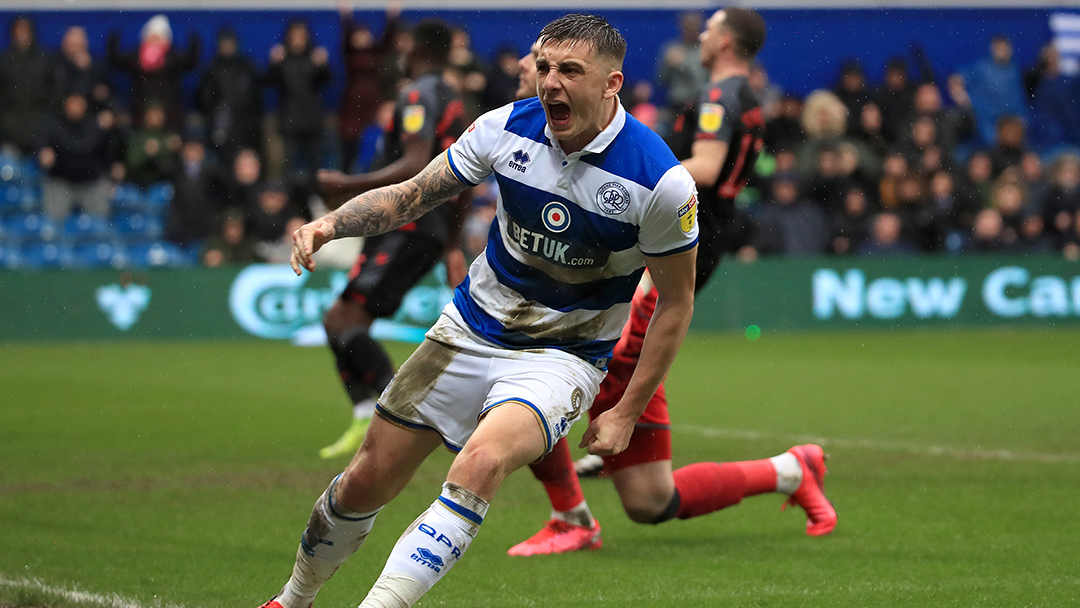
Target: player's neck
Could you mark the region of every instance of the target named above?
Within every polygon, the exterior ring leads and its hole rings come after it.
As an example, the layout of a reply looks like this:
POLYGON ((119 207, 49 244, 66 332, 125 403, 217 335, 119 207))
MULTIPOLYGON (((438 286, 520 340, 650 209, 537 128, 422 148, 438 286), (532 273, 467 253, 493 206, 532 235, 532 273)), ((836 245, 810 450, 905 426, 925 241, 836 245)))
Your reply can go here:
POLYGON ((710 70, 710 82, 717 82, 735 76, 749 76, 751 63, 733 58, 719 58, 713 65, 710 70))

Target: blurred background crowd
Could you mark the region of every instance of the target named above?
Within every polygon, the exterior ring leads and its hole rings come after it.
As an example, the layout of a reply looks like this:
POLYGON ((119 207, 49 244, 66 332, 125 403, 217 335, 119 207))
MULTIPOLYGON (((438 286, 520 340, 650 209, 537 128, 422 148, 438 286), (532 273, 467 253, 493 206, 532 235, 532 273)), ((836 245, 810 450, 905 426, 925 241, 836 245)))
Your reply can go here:
MULTIPOLYGON (((398 90, 406 83, 405 58, 412 44, 409 24, 392 4, 378 30, 355 18, 347 4, 340 4, 340 39, 318 41, 303 18, 284 23, 280 41, 267 49, 247 49, 235 30, 223 27, 213 41, 175 39, 168 16, 156 15, 144 22, 135 45, 124 45, 118 31, 110 35, 103 54, 93 55, 86 28, 72 22, 57 49, 39 46, 32 17, 11 18, 8 45, 0 54, 0 268, 220 265, 287 261, 290 235, 299 224, 325 211, 314 178, 319 167, 363 172, 375 157, 398 90), (342 81, 339 100, 326 94, 335 79, 342 81)), ((1080 79, 1051 43, 1042 48, 1036 64, 1019 65, 1007 35, 988 37, 985 57, 954 73, 938 74, 918 47, 879 66, 851 59, 834 66, 835 77, 804 97, 787 93, 769 78, 767 65, 756 65, 750 80, 764 104, 768 135, 754 177, 739 199, 743 230, 731 253, 746 261, 762 256, 965 254, 973 252, 1044 253, 1080 259, 1080 79)), ((692 99, 707 77, 697 57, 703 13, 687 12, 678 17, 681 36, 660 47, 654 78, 626 84, 620 98, 629 112, 664 136, 677 109, 692 99)), ((450 65, 443 77, 463 95, 468 119, 514 100, 523 49, 507 44, 487 58, 475 53, 466 27, 455 27, 450 65)), ((483 250, 496 196, 492 182, 479 186, 462 245, 471 257, 483 250)))

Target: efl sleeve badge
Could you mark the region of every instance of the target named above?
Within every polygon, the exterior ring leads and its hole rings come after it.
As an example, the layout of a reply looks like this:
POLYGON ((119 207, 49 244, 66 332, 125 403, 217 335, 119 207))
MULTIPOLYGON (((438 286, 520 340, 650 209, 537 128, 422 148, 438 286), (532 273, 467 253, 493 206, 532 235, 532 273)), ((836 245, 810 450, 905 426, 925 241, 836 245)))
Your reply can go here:
POLYGON ((699 131, 706 133, 715 133, 720 129, 724 115, 724 109, 722 105, 713 103, 704 103, 700 108, 698 125, 699 131))
POLYGON ((402 126, 404 131, 409 134, 416 134, 424 127, 426 108, 422 105, 409 105, 404 109, 402 119, 402 126))
POLYGON ((688 234, 693 230, 696 219, 697 203, 696 195, 692 195, 677 211, 680 223, 680 227, 683 232, 688 234))

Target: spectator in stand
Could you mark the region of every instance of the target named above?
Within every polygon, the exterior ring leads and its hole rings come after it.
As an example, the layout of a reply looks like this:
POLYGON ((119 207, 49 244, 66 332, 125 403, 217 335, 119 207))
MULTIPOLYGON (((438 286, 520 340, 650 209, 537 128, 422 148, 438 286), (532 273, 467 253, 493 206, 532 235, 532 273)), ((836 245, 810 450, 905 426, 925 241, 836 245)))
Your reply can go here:
POLYGON ((936 251, 943 248, 948 231, 948 215, 937 208, 928 195, 928 188, 921 173, 912 171, 902 176, 898 182, 896 190, 897 200, 896 212, 901 218, 904 233, 909 241, 922 251, 936 251))
POLYGON ((883 158, 889 148, 889 144, 885 138, 883 128, 883 117, 879 106, 872 100, 862 106, 855 129, 852 134, 854 139, 861 142, 867 150, 874 154, 879 158, 883 158))
POLYGON ((1018 250, 1024 253, 1035 254, 1043 254, 1055 251, 1054 240, 1046 233, 1044 221, 1040 215, 1034 214, 1028 214, 1023 217, 1018 242, 1018 250))
POLYGON ((1005 115, 999 118, 996 132, 995 145, 988 151, 992 168, 992 175, 996 177, 1001 175, 1005 170, 1011 167, 1018 169, 1022 163, 1025 152, 1025 126, 1023 120, 1016 116, 1005 115))
POLYGON ((247 235, 244 216, 243 212, 237 209, 229 209, 224 213, 219 225, 219 232, 208 241, 202 253, 201 258, 204 265, 212 268, 231 265, 246 264, 258 261, 259 257, 256 251, 256 242, 247 235))
POLYGON ((1048 189, 1048 183, 1044 177, 1041 157, 1036 153, 1030 150, 1024 152, 1019 168, 1019 176, 1027 193, 1028 206, 1033 212, 1042 213, 1048 189))
POLYGON ((1080 144, 1080 108, 1076 102, 1080 95, 1080 79, 1075 75, 1064 74, 1060 66, 1060 57, 1053 45, 1047 45, 1042 51, 1043 62, 1037 78, 1031 85, 1029 91, 1032 107, 1031 138, 1032 144, 1042 149, 1051 149, 1055 147, 1080 144))
POLYGON ((324 118, 324 106, 321 91, 330 83, 332 75, 328 65, 328 51, 323 47, 313 47, 309 24, 301 19, 293 19, 287 26, 284 37, 284 44, 277 44, 270 50, 269 83, 278 89, 279 97, 278 119, 285 148, 285 179, 295 183, 312 183, 321 164, 324 118))
POLYGON ((832 215, 831 220, 831 238, 829 250, 833 253, 843 255, 848 255, 860 250, 868 238, 870 230, 869 224, 870 204, 865 190, 858 186, 852 186, 845 192, 843 205, 839 212, 832 215))
POLYGON ((900 216, 895 213, 887 211, 882 211, 873 216, 870 238, 858 249, 859 255, 866 257, 886 257, 910 255, 916 252, 915 247, 902 236, 902 222, 900 216))
POLYGON ((757 252, 763 254, 777 253, 798 257, 819 255, 826 252, 830 239, 830 228, 827 216, 821 206, 800 194, 798 177, 793 172, 774 176, 771 198, 759 206, 753 216, 757 229, 751 244, 757 252))
POLYGON ((218 224, 225 181, 224 173, 219 166, 208 159, 204 144, 196 138, 188 138, 182 145, 179 162, 170 179, 175 188, 175 194, 169 206, 165 227, 165 238, 183 248, 198 248, 213 235, 218 224))
POLYGON ((507 46, 502 48, 496 53, 493 67, 487 79, 487 85, 483 94, 483 108, 488 109, 493 109, 515 101, 521 72, 520 55, 515 47, 507 46))
POLYGON ((134 125, 139 127, 149 105, 157 105, 164 109, 166 124, 172 129, 178 131, 183 128, 184 116, 182 81, 184 74, 195 68, 200 56, 200 41, 195 31, 190 34, 187 48, 182 51, 174 47, 172 30, 168 17, 159 13, 147 21, 140 33, 140 43, 137 49, 126 52, 121 51, 119 32, 114 32, 110 35, 108 45, 108 62, 110 66, 129 73, 132 79, 131 112, 134 125))
POLYGON ((893 211, 899 206, 898 186, 903 177, 908 173, 910 168, 905 155, 897 150, 892 150, 885 158, 882 165, 882 174, 878 183, 877 196, 883 209, 893 211))
POLYGON ((943 108, 941 94, 936 84, 930 83, 922 83, 915 89, 913 122, 928 118, 933 120, 936 131, 936 141, 946 158, 946 164, 951 164, 954 154, 959 143, 971 137, 975 132, 975 119, 971 109, 970 100, 964 87, 963 79, 955 75, 949 77, 948 84, 949 93, 954 105, 948 108, 943 108))
POLYGON ((1013 47, 1009 38, 1003 35, 997 35, 992 38, 989 57, 979 60, 964 72, 963 76, 977 122, 980 136, 983 142, 987 144, 994 142, 996 125, 1001 117, 1007 115, 1016 116, 1026 123, 1027 117, 1027 108, 1019 67, 1013 62, 1013 47))
POLYGON ((286 226, 290 220, 302 216, 290 203, 288 190, 284 183, 277 181, 271 181, 263 184, 258 190, 255 207, 246 210, 247 218, 248 233, 258 242, 276 243, 281 240, 286 226))
POLYGON ((382 106, 392 108, 400 90, 410 82, 407 72, 407 65, 408 57, 415 44, 415 38, 411 30, 400 24, 391 39, 390 44, 383 58, 381 70, 382 78, 382 98, 387 100, 382 106))
POLYGON ((48 120, 55 107, 60 92, 54 63, 50 57, 37 46, 34 23, 29 17, 19 16, 12 20, 9 27, 10 44, 0 55, 0 145, 12 146, 21 154, 33 151, 35 139, 48 120))
POLYGON ((844 194, 852 184, 841 172, 840 152, 835 145, 824 145, 818 148, 817 164, 814 171, 806 182, 805 191, 806 196, 818 204, 828 213, 835 213, 842 207, 844 194))
POLYGON ((88 111, 88 102, 80 93, 71 93, 64 99, 62 115, 49 122, 41 132, 38 147, 39 165, 48 172, 43 188, 43 205, 46 215, 54 221, 62 221, 69 213, 77 202, 84 212, 104 218, 109 214, 112 185, 108 177, 113 161, 112 152, 114 148, 108 133, 88 111))
POLYGON ((987 151, 979 150, 974 152, 969 157, 966 165, 965 174, 960 187, 967 190, 980 199, 981 207, 990 206, 992 194, 993 164, 987 151))
POLYGON ((1002 241, 1010 247, 1015 247, 1019 241, 1024 218, 1031 214, 1027 206, 1026 193, 1014 170, 1010 170, 993 182, 992 206, 999 213, 1002 222, 1001 235, 1002 241))
POLYGON ((777 115, 766 122, 765 147, 774 153, 783 150, 794 150, 805 142, 807 137, 802 125, 803 103, 800 98, 790 95, 785 95, 780 99, 777 115))
POLYGON ((141 122, 142 126, 133 132, 127 146, 126 163, 126 178, 142 187, 166 180, 175 172, 179 159, 179 154, 182 141, 178 133, 167 127, 165 109, 155 104, 151 104, 147 108, 141 122))
POLYGON ((1060 245, 1064 245, 1065 241, 1075 237, 1073 221, 1080 209, 1080 156, 1069 153, 1058 157, 1052 164, 1049 177, 1049 186, 1043 200, 1042 211, 1048 233, 1054 236, 1060 245))
POLYGON ((1003 223, 1001 215, 995 208, 982 209, 977 215, 972 230, 971 238, 967 248, 968 252, 983 253, 1000 253, 1007 249, 1008 245, 1003 238, 1003 223))
POLYGON ((895 149, 904 154, 910 167, 924 168, 925 158, 929 152, 936 152, 938 160, 937 166, 928 168, 935 171, 942 164, 940 160, 941 152, 936 122, 932 117, 923 115, 916 118, 909 126, 901 141, 896 144, 895 149))
POLYGON ((258 155, 253 149, 244 149, 239 152, 233 161, 231 175, 226 182, 225 193, 226 207, 243 210, 254 209, 257 205, 258 193, 261 187, 262 173, 262 165, 258 155))
POLYGON ((240 51, 238 36, 233 29, 226 27, 218 30, 216 53, 199 80, 196 91, 196 101, 205 121, 208 141, 222 162, 229 162, 241 148, 261 148, 263 143, 262 126, 264 108, 262 94, 262 79, 252 60, 240 51))
POLYGON ((697 94, 709 79, 708 74, 700 59, 700 45, 699 36, 703 29, 703 21, 701 11, 689 10, 680 14, 679 19, 680 38, 666 42, 660 51, 656 74, 656 81, 666 94, 666 106, 662 122, 666 123, 686 105, 695 101, 697 94))
POLYGON ((487 86, 487 68, 476 54, 471 46, 471 37, 466 29, 453 27, 449 60, 449 65, 446 71, 452 85, 460 94, 465 107, 466 122, 471 122, 485 110, 483 103, 483 94, 487 86))
POLYGON ((61 44, 61 50, 57 64, 58 78, 62 92, 79 92, 87 99, 91 113, 96 114, 103 111, 115 111, 115 103, 104 64, 94 60, 89 51, 89 45, 86 30, 81 26, 72 26, 65 31, 61 44))
POLYGON ((386 56, 400 28, 401 3, 397 0, 388 3, 386 11, 386 24, 378 41, 368 25, 354 20, 350 0, 339 0, 338 4, 342 35, 342 49, 345 73, 345 79, 339 109, 338 133, 341 147, 341 171, 346 172, 350 171, 359 151, 362 138, 367 128, 376 122, 380 104, 393 97, 384 97, 384 88, 380 71, 386 56))
POLYGON ((903 58, 894 57, 887 63, 882 85, 874 92, 874 100, 880 109, 883 119, 882 133, 885 138, 890 144, 898 142, 901 138, 907 121, 914 109, 914 87, 909 78, 907 62, 903 58))
MULTIPOLYGON (((976 215, 983 207, 982 201, 973 193, 957 189, 954 176, 950 171, 940 170, 932 174, 929 184, 929 194, 931 203, 939 214, 943 214, 946 219, 946 226, 950 232, 966 233, 970 232, 976 215)), ((952 244, 947 243, 950 248, 954 248, 952 244)))
POLYGON ((862 118, 863 109, 871 100, 870 92, 866 88, 865 74, 860 62, 854 59, 844 60, 839 80, 833 91, 848 110, 848 133, 853 134, 857 133, 859 124, 862 118))

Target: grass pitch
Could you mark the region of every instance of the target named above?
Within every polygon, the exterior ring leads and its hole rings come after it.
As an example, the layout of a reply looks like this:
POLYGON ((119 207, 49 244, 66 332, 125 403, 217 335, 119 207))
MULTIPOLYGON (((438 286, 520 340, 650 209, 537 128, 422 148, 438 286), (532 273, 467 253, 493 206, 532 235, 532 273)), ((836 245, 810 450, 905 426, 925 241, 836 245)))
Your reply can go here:
MULTIPOLYGON (((696 519, 646 527, 628 522, 608 481, 585 480, 585 493, 605 532, 601 551, 540 558, 508 558, 504 550, 536 531, 548 513, 542 488, 524 471, 508 479, 467 557, 421 601, 420 606, 620 607, 807 606, 1080 606, 1080 522, 1074 507, 1080 500, 1080 329, 1022 330, 766 335, 754 342, 728 334, 689 337, 669 380, 676 466, 702 460, 734 460, 772 456, 801 441, 821 441, 832 455, 826 488, 840 515, 838 529, 828 538, 806 538, 801 510, 779 511, 779 495, 753 498, 734 508, 696 519)), ((0 606, 159 606, 255 608, 286 580, 311 504, 345 461, 320 461, 316 452, 343 431, 350 416, 327 351, 265 342, 177 342, 146 344, 3 345, 0 358, 0 606)), ((425 465, 404 493, 383 510, 372 536, 319 595, 318 607, 357 606, 376 577, 398 535, 435 497, 452 457, 441 450, 425 465)), ((409 347, 394 346, 395 357, 407 356, 409 347)))

